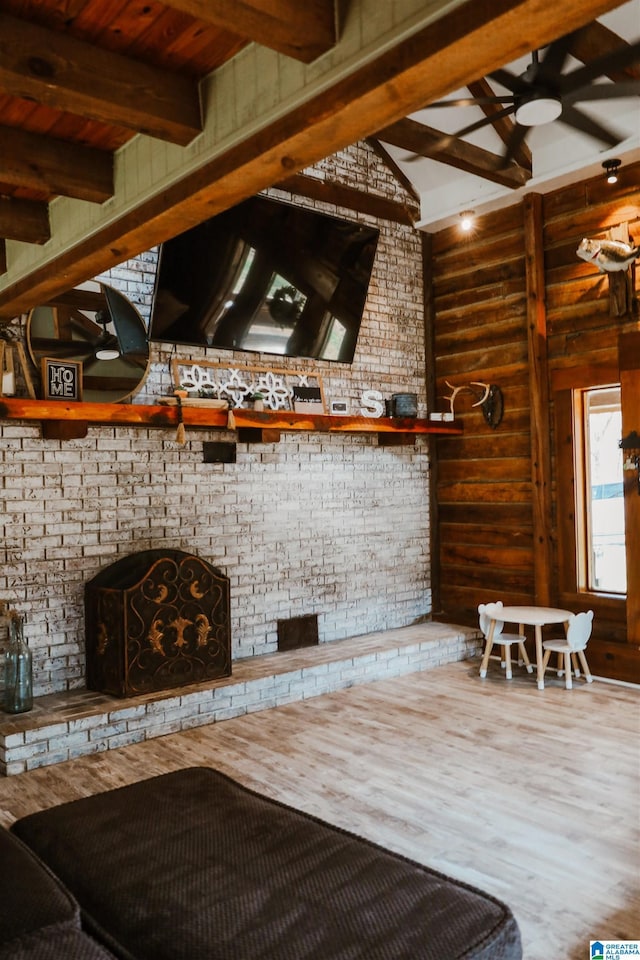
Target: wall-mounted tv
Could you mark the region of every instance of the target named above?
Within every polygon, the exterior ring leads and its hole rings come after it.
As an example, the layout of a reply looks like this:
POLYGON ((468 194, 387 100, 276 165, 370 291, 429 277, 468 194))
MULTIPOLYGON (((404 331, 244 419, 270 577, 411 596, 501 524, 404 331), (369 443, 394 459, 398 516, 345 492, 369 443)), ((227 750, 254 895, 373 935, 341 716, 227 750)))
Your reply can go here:
POLYGON ((160 250, 149 332, 150 341, 278 354, 283 356, 352 362, 380 232, 375 228, 263 196, 255 196, 164 243, 160 250))

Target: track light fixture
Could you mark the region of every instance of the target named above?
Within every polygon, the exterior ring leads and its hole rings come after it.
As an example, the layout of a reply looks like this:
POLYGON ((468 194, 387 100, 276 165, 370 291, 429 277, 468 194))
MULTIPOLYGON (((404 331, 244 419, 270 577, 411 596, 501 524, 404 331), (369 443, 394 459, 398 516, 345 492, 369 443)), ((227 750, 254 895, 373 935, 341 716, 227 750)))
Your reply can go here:
POLYGON ((475 212, 472 210, 465 210, 460 213, 461 220, 460 225, 461 229, 465 232, 469 232, 472 228, 474 223, 474 216, 475 212))
POLYGON ((602 166, 605 171, 605 178, 607 183, 614 184, 618 182, 618 170, 621 165, 621 161, 618 159, 610 159, 603 162, 602 166))

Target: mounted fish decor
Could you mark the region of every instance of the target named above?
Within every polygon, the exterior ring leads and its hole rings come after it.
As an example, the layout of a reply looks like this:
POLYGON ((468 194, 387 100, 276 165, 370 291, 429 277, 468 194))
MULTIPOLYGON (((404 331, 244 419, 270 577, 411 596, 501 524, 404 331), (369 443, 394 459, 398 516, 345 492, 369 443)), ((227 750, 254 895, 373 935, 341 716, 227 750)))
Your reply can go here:
POLYGON ((625 242, 616 240, 602 240, 583 238, 576 251, 577 256, 585 261, 595 263, 601 273, 610 272, 624 271, 640 256, 640 248, 625 242))

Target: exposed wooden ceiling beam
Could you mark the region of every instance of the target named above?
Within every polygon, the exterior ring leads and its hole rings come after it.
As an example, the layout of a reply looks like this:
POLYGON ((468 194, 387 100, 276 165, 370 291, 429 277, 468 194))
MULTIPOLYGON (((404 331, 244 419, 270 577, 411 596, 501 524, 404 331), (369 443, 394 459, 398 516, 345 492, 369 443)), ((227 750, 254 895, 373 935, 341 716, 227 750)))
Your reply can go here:
MULTIPOLYGON (((575 33, 570 44, 569 51, 575 58, 586 64, 600 57, 629 46, 625 40, 602 24, 595 21, 575 33)), ((626 80, 640 80, 640 63, 635 63, 622 68, 611 70, 606 76, 614 82, 622 82, 626 80)))
MULTIPOLYGON (((478 103, 480 108, 487 118, 491 119, 492 127, 506 146, 510 143, 517 125, 508 117, 502 117, 495 119, 496 114, 500 112, 502 105, 489 103, 478 103)), ((513 158, 516 164, 527 171, 531 176, 532 172, 532 156, 529 147, 523 142, 515 147, 513 158)), ((474 98, 495 97, 495 92, 485 78, 469 83, 467 88, 474 98)))
POLYGON ((30 243, 43 244, 51 238, 48 211, 48 207, 46 203, 6 197, 0 197, 0 237, 30 243))
POLYGON ((0 127, 0 181, 13 186, 25 187, 51 195, 61 195, 98 203, 102 203, 113 195, 113 158, 110 153, 7 127, 0 127))
POLYGON ((230 0, 164 0, 166 5, 245 37, 305 63, 309 63, 332 48, 336 41, 336 23, 335 0, 230 0))
POLYGON ((363 189, 358 189, 302 174, 297 174, 279 182, 276 186, 297 195, 342 207, 377 218, 405 224, 412 225, 419 219, 417 210, 411 210, 408 206, 388 198, 375 195, 363 189))
MULTIPOLYGON (((149 180, 133 181, 125 197, 117 193, 107 210, 92 219, 91 232, 84 231, 81 221, 65 221, 65 235, 56 246, 32 247, 29 256, 16 261, 16 271, 0 279, 0 317, 11 317, 135 255, 296 172, 361 139, 486 74, 617 6, 615 0, 563 0, 562 4, 549 5, 547 0, 494 0, 489 4, 466 0, 438 17, 428 10, 410 33, 403 29, 392 43, 387 25, 376 55, 374 35, 357 56, 361 22, 347 19, 344 34, 333 53, 301 77, 296 97, 290 88, 284 100, 270 103, 269 120, 260 127, 243 127, 243 111, 254 88, 235 85, 232 70, 215 77, 217 98, 233 98, 234 110, 223 149, 215 133, 198 138, 191 148, 187 167, 176 153, 163 152, 164 178, 155 185, 149 180)), ((361 17, 379 8, 379 0, 361 0, 361 17)), ((123 164, 128 160, 126 144, 117 157, 123 164)))
POLYGON ((502 157, 437 130, 410 119, 403 119, 376 132, 377 139, 405 150, 420 157, 427 157, 514 189, 524 186, 532 173, 513 163, 503 168, 502 157))
POLYGON ((387 148, 378 140, 373 137, 368 137, 366 141, 371 148, 390 171, 398 182, 419 204, 420 198, 418 193, 414 185, 391 155, 387 148))
POLYGON ((180 145, 187 145, 202 129, 197 81, 162 70, 95 46, 60 32, 50 30, 0 13, 0 89, 7 93, 81 116, 123 127, 180 145))

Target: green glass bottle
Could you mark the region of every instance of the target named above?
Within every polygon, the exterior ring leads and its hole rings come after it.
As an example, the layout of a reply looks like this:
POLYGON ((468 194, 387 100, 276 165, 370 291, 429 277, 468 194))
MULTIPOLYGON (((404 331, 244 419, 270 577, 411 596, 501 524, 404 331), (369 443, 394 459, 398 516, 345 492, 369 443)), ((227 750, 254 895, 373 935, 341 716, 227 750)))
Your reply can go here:
POLYGON ((19 713, 29 711, 33 707, 32 655, 23 634, 23 620, 17 615, 11 612, 9 622, 9 642, 5 655, 5 687, 4 710, 9 713, 19 713))

